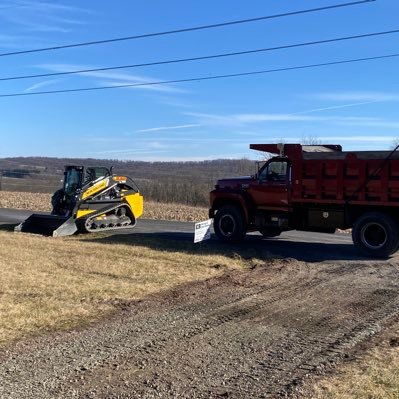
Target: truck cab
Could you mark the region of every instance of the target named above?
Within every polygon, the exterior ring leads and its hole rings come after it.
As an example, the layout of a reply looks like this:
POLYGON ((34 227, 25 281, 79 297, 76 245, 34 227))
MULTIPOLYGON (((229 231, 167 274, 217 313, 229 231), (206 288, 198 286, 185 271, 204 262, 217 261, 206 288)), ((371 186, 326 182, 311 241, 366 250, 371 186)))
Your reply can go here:
POLYGON ((259 231, 266 236, 277 236, 284 230, 288 229, 288 215, 293 210, 290 202, 291 182, 291 162, 286 156, 276 156, 263 163, 255 175, 246 177, 222 179, 218 180, 214 190, 210 193, 211 199, 210 217, 215 217, 214 229, 217 235, 224 241, 234 241, 242 239, 247 231, 259 231))

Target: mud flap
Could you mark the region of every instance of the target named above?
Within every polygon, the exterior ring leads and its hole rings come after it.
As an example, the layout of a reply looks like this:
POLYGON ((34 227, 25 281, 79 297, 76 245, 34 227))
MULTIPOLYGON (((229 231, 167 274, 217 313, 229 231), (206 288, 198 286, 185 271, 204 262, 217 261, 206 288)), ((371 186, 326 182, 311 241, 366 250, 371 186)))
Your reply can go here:
POLYGON ((55 215, 37 214, 33 214, 23 222, 17 226, 13 229, 18 232, 24 232, 43 235, 47 236, 60 237, 64 236, 73 235, 77 230, 74 218, 70 217, 70 218, 55 215))

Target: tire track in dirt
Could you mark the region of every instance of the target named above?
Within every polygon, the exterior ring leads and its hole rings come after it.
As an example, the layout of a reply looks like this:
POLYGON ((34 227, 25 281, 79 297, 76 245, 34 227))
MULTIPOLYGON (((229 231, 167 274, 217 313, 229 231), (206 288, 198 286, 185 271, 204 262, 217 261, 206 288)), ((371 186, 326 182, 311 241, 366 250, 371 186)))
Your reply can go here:
POLYGON ((230 272, 220 278, 183 286, 173 291, 153 296, 142 302, 133 304, 119 316, 81 331, 56 335, 0 352, 2 385, 0 395, 9 398, 63 398, 67 397, 90 398, 153 398, 157 397, 214 398, 285 397, 310 374, 337 362, 358 344, 377 332, 393 317, 399 314, 399 273, 396 262, 377 262, 373 261, 307 264, 291 260, 270 262, 254 270, 242 272, 230 272))

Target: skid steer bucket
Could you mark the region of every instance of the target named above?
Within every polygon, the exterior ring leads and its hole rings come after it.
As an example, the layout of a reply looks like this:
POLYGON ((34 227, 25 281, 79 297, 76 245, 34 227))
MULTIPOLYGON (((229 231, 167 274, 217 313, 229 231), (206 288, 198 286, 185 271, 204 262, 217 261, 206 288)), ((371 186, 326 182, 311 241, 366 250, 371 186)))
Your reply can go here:
POLYGON ((56 237, 66 236, 74 234, 77 230, 74 218, 70 217, 71 218, 60 216, 55 215, 37 214, 33 214, 23 222, 15 227, 15 231, 20 232, 24 232, 56 237))

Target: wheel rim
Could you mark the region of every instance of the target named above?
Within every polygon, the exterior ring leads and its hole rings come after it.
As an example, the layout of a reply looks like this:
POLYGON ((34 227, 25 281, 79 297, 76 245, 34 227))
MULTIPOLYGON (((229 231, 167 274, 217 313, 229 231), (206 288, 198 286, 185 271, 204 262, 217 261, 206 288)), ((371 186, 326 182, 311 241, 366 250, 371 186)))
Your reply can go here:
POLYGON ((234 231, 235 231, 236 225, 234 218, 230 215, 223 215, 220 219, 219 224, 219 228, 221 232, 225 237, 229 237, 233 235, 234 231))
POLYGON ((362 227, 361 232, 361 240, 366 247, 374 250, 379 249, 383 247, 387 241, 387 233, 385 227, 380 224, 376 222, 369 222, 362 227))

